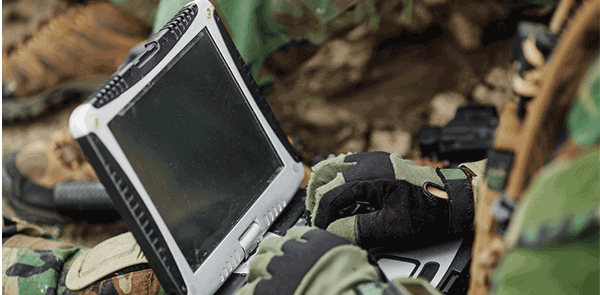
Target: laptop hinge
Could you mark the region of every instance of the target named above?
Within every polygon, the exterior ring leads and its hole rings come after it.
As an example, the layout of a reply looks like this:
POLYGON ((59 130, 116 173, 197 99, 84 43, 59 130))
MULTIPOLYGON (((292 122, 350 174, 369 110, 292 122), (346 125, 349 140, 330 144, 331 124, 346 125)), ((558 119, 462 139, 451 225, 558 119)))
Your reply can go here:
POLYGON ((256 249, 262 237, 262 231, 259 225, 255 222, 253 222, 240 237, 239 240, 241 246, 244 251, 244 259, 248 258, 251 253, 256 249))

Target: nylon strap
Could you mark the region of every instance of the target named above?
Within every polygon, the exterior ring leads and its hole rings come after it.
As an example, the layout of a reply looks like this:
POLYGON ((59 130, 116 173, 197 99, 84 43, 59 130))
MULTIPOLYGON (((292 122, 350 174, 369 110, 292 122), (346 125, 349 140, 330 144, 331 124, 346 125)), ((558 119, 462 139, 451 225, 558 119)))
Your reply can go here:
POLYGON ((449 233, 452 234, 464 232, 466 229, 470 229, 474 221, 474 198, 471 183, 470 175, 461 169, 438 169, 435 170, 444 184, 449 200, 449 233))

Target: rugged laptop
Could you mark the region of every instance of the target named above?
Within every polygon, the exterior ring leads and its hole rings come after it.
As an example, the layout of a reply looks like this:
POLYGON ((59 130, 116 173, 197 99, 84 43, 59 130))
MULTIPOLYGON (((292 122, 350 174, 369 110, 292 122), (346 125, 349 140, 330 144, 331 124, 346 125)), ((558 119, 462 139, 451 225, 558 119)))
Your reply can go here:
MULTIPOLYGON (((270 227, 272 232, 267 235, 284 234, 289 227, 303 225, 304 203, 297 192, 304 175, 303 167, 239 54, 212 4, 205 0, 197 0, 188 4, 163 28, 150 38, 141 55, 120 69, 95 93, 71 114, 70 129, 91 162, 117 210, 129 227, 168 294, 206 294, 234 292, 245 283, 246 262, 270 227)), ((444 287, 450 279, 450 268, 464 270, 466 263, 462 258, 456 263, 461 241, 455 241, 452 247, 416 253, 405 257, 398 253, 374 253, 385 272, 391 275, 416 276, 425 273, 435 286, 444 287)))
POLYGON ((148 41, 143 54, 122 68, 86 102, 74 111, 70 120, 70 128, 100 177, 114 204, 138 242, 167 292, 179 294, 210 294, 216 291, 232 272, 250 253, 275 219, 294 195, 304 177, 303 167, 264 99, 210 2, 194 1, 185 6, 169 23, 148 41))

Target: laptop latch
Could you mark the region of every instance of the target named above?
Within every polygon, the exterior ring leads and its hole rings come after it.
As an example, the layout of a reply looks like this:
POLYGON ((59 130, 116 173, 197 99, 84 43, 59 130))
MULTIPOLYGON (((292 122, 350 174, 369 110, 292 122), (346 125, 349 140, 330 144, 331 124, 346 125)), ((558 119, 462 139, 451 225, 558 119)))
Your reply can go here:
POLYGON ((241 246, 244 251, 244 259, 248 258, 250 255, 257 247, 259 243, 262 238, 262 231, 259 225, 255 222, 253 222, 240 237, 239 240, 241 246))

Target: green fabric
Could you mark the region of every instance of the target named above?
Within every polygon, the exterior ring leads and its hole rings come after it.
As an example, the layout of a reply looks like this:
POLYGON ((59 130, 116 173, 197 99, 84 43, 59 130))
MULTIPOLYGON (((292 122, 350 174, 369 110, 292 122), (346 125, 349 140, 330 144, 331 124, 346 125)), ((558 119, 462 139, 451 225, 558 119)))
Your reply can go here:
POLYGON ((584 79, 580 86, 577 98, 568 115, 568 125, 570 136, 576 144, 583 147, 592 146, 600 141, 600 56, 592 64, 588 70, 584 79))
POLYGON ((543 169, 534 180, 525 194, 515 213, 506 234, 506 239, 511 245, 515 245, 525 226, 541 226, 548 220, 569 216, 582 211, 587 212, 594 209, 600 201, 600 155, 598 150, 593 150, 578 159, 555 164, 551 164, 543 169))
POLYGON ((550 165, 543 169, 534 180, 517 208, 505 237, 511 250, 507 254, 492 278, 493 294, 598 294, 599 278, 599 260, 598 205, 600 201, 600 152, 595 149, 574 160, 550 165))
MULTIPOLYGON (((355 5, 355 9, 346 11, 355 1, 334 1, 328 0, 304 1, 306 7, 299 7, 299 1, 291 0, 252 0, 240 1, 214 0, 212 4, 215 4, 225 20, 231 32, 235 45, 246 63, 250 66, 254 77, 261 86, 273 80, 273 76, 260 77, 260 73, 263 63, 271 53, 292 40, 302 40, 307 39, 315 44, 320 45, 336 32, 359 24, 368 20, 371 29, 377 29, 379 19, 376 12, 374 0, 366 0, 355 5)), ((163 1, 159 4, 154 24, 155 31, 165 25, 189 0, 163 1)))
POLYGON ((328 226, 326 230, 337 235, 350 240, 354 244, 358 244, 357 238, 358 234, 358 230, 357 215, 351 216, 339 219, 333 222, 328 226))
MULTIPOLYGON (((19 259, 17 263, 41 268, 51 262, 45 259, 56 259, 60 261, 65 261, 70 259, 81 250, 78 248, 73 248, 71 249, 58 249, 38 251, 40 250, 19 249, 18 252, 19 259)), ((34 294, 43 291, 45 294, 49 288, 58 288, 57 292, 61 293, 67 288, 63 286, 58 286, 58 280, 60 273, 55 269, 48 269, 48 270, 39 274, 28 277, 18 277, 19 291, 24 294, 34 294), (48 282, 52 282, 56 284, 49 285, 48 282)), ((6 271, 10 273, 11 269, 10 268, 6 271)), ((13 265, 14 268, 17 265, 13 265)))
POLYGON ((340 8, 335 5, 332 1, 328 0, 301 0, 310 10, 315 12, 315 14, 321 21, 325 21, 329 20, 336 14, 340 11, 340 8))
POLYGON ((427 181, 432 182, 438 185, 443 187, 444 185, 442 181, 436 173, 434 168, 427 166, 421 166, 409 160, 403 159, 399 154, 394 153, 390 155, 390 160, 394 169, 396 179, 405 180, 410 183, 414 185, 421 186, 427 181))
POLYGON ((460 170, 454 169, 440 169, 440 172, 449 180, 454 180, 467 179, 467 175, 465 173, 460 170))
POLYGON ((595 236, 590 239, 582 240, 578 243, 566 244, 558 244, 541 249, 531 249, 521 248, 513 250, 506 256, 493 277, 493 286, 491 294, 599 294, 599 275, 598 236, 597 231, 595 236))

